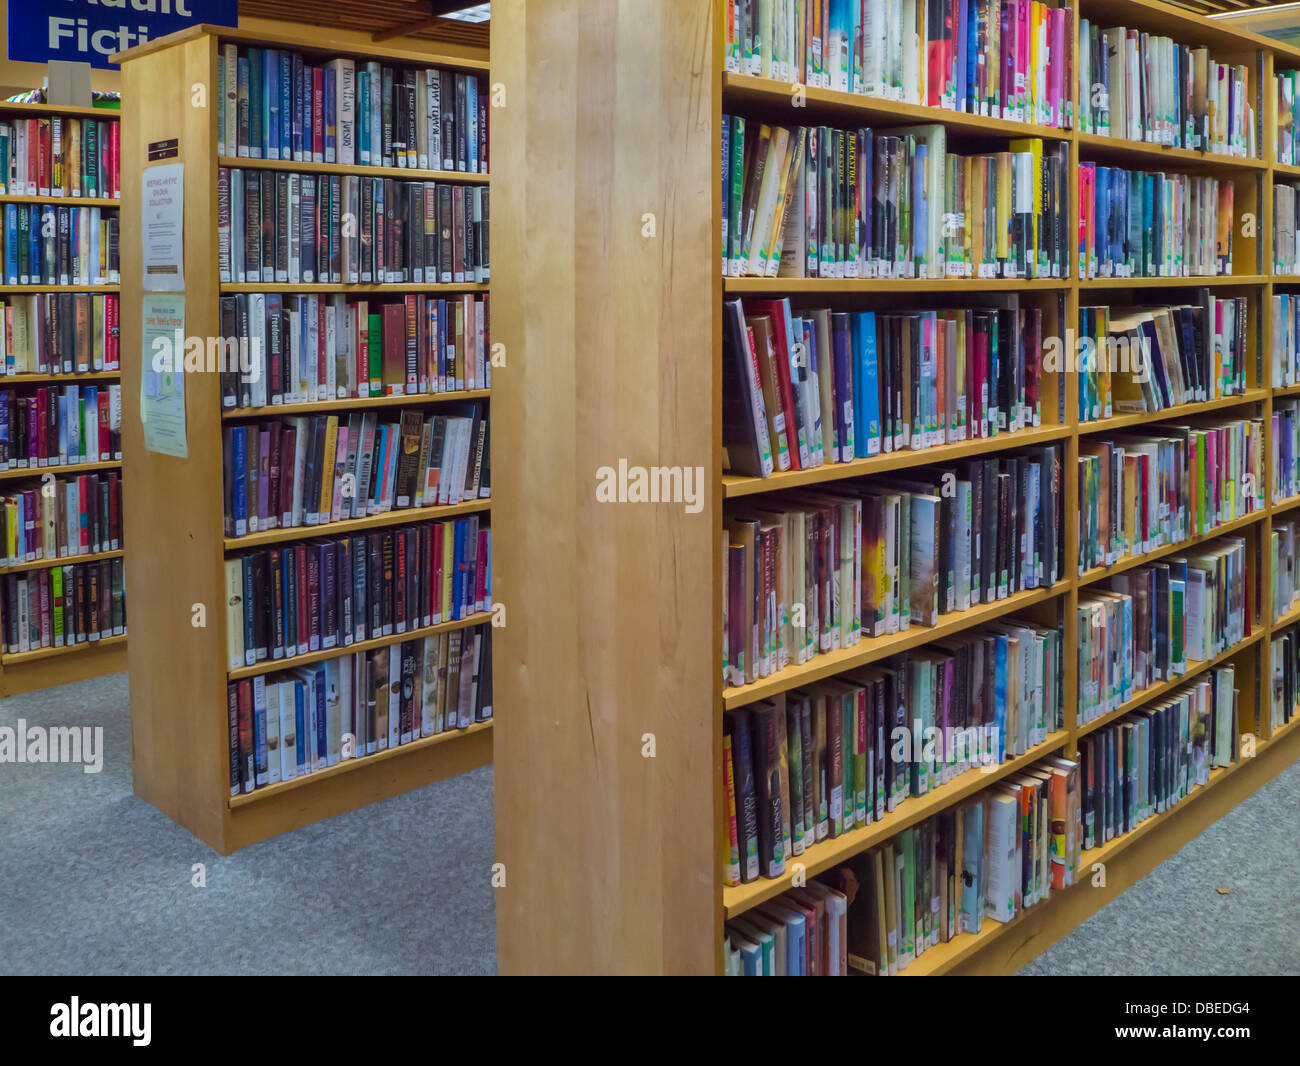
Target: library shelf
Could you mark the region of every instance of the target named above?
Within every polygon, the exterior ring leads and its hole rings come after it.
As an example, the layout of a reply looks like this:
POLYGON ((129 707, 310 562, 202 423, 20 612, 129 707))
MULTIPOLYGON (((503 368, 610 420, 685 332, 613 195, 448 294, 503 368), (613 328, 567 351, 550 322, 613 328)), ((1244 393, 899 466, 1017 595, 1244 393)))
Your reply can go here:
POLYGON ((259 531, 240 537, 225 537, 225 552, 230 553, 246 549, 322 536, 335 536, 406 524, 445 519, 467 514, 488 512, 491 507, 491 499, 477 499, 456 504, 424 507, 414 507, 384 512, 379 514, 310 526, 296 526, 259 531))
POLYGON ((66 656, 84 650, 87 646, 108 648, 126 643, 127 633, 117 635, 105 636, 93 641, 88 640, 68 645, 49 647, 24 652, 8 653, 0 656, 0 665, 6 667, 66 656))
POLYGON ((1263 401, 1269 394, 1269 390, 1262 388, 1251 388, 1242 393, 1226 396, 1206 401, 1196 401, 1155 411, 1120 414, 1093 421, 1079 422, 1078 427, 1079 436, 1107 433, 1137 425, 1143 425, 1198 415, 1263 401))
MULTIPOLYGON (((998 764, 972 769, 920 796, 908 797, 881 820, 817 843, 789 861, 803 867, 802 873, 813 876, 893 837, 898 833, 998 781, 1060 751, 1069 741, 1069 733, 1063 730, 1049 735, 1040 743, 1030 746, 1025 753, 998 764)), ((781 894, 790 887, 791 878, 786 876, 778 879, 762 879, 733 886, 724 886, 723 898, 727 919, 732 918, 767 900, 781 894)))
POLYGON ((359 164, 322 163, 291 160, 274 160, 259 158, 220 156, 217 163, 221 167, 251 169, 267 169, 294 172, 393 178, 411 181, 472 184, 487 184, 490 179, 488 174, 477 172, 380 166, 359 164))
POLYGON ((375 638, 371 638, 327 649, 274 659, 269 658, 253 665, 230 670, 227 675, 231 681, 262 675, 282 670, 287 670, 347 654, 361 653, 409 641, 492 622, 492 612, 476 612, 465 617, 375 638))
POLYGON ((306 294, 315 293, 331 293, 367 295, 400 294, 490 293, 489 283, 429 283, 413 282, 391 283, 332 283, 246 282, 242 283, 222 283, 219 290, 224 294, 254 293, 306 294))
POLYGON ((47 474, 58 476, 72 475, 114 469, 121 469, 122 465, 121 459, 89 462, 30 467, 17 467, 0 470, 0 480, 14 480, 23 478, 42 477, 47 474))
POLYGON ((1002 432, 993 436, 976 438, 919 450, 904 449, 841 463, 828 464, 797 471, 777 471, 765 478, 722 474, 723 494, 728 498, 736 498, 887 472, 902 468, 912 468, 929 463, 942 464, 989 453, 1063 440, 1071 435, 1070 426, 1045 425, 1012 432, 1002 432))
POLYGON ((121 206, 120 198, 112 198, 68 196, 14 194, 0 194, 0 204, 10 203, 19 204, 49 204, 57 206, 92 207, 115 209, 121 206))
POLYGON ((88 563, 124 557, 123 549, 111 549, 97 552, 22 561, 9 565, 0 565, 0 573, 12 573, 54 568, 55 567, 88 563))
POLYGON ((287 417, 304 414, 392 407, 407 407, 463 401, 488 400, 490 396, 489 388, 445 392, 386 395, 375 397, 352 397, 256 407, 223 408, 221 416, 224 422, 280 416, 287 417))
POLYGON ((1201 544, 1236 532, 1246 527, 1262 522, 1268 515, 1270 509, 1263 507, 1242 516, 1219 524, 1209 531, 1170 544, 1162 545, 1136 555, 1126 555, 1110 564, 1088 569, 1078 576, 1077 587, 1083 588, 1106 578, 1120 574, 1134 568, 1189 549, 1201 544))

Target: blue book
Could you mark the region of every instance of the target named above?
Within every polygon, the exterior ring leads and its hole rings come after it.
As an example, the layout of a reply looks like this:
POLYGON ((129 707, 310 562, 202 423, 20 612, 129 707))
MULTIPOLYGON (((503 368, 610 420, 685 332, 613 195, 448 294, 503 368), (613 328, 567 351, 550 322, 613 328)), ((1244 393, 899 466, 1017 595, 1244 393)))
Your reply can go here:
POLYGON ((297 775, 300 776, 306 772, 310 766, 310 762, 307 752, 306 721, 307 716, 306 699, 306 687, 303 681, 297 679, 294 684, 296 753, 297 775))
POLYGON ((249 59, 245 56, 240 56, 237 61, 237 137, 242 136, 248 139, 232 147, 229 154, 247 157, 251 156, 250 136, 251 132, 251 69, 249 59), (244 130, 238 128, 244 124, 239 120, 246 109, 249 116, 250 129, 244 130), (242 147, 242 151, 237 150, 242 147))
POLYGON ((911 228, 914 277, 926 277, 929 271, 928 222, 928 209, 925 182, 927 167, 929 146, 923 143, 917 143, 915 150, 913 205, 913 214, 911 228))
POLYGON ((298 653, 296 611, 297 583, 294 562, 295 554, 292 548, 279 549, 283 594, 282 630, 281 637, 285 657, 291 657, 298 653))
POLYGON ((250 47, 248 51, 248 126, 248 156, 252 158, 264 158, 263 93, 264 71, 260 48, 250 47))
POLYGON ((310 93, 304 93, 304 79, 305 67, 301 53, 293 53, 292 58, 291 86, 292 90, 291 99, 292 118, 291 137, 291 148, 294 161, 303 161, 304 127, 304 102, 309 99, 310 93))
POLYGON ((5 269, 6 283, 12 285, 19 284, 18 277, 18 225, 17 206, 13 204, 5 204, 5 269))
POLYGON ((316 727, 317 758, 321 766, 328 764, 328 736, 326 704, 327 695, 326 671, 323 664, 316 666, 314 676, 315 680, 314 684, 316 705, 315 721, 316 727))
POLYGON ((292 157, 293 140, 292 107, 292 94, 293 56, 287 52, 279 52, 278 86, 279 92, 279 141, 280 159, 289 161, 292 157))
POLYGON ((881 434, 875 317, 874 312, 860 312, 854 315, 854 358, 855 456, 861 459, 881 452, 881 434))
POLYGON ((267 738, 267 708, 265 686, 265 676, 258 676, 253 679, 252 691, 253 695, 253 716, 255 777, 256 787, 262 787, 267 783, 268 765, 267 738))
POLYGON ((358 164, 370 165, 370 95, 369 74, 359 63, 356 74, 357 84, 357 117, 356 124, 357 132, 358 164))
POLYGON ((458 519, 454 524, 453 571, 454 578, 452 604, 452 619, 464 618, 465 586, 465 538, 467 522, 458 519))
POLYGON ((278 50, 265 48, 262 52, 262 86, 261 105, 263 118, 264 156, 268 159, 279 159, 280 139, 280 100, 279 73, 280 67, 278 50))
POLYGON ((232 508, 235 537, 247 535, 247 507, 246 490, 247 443, 246 438, 247 427, 240 425, 231 428, 232 459, 232 508))
POLYGON ((854 416, 852 358, 851 317, 846 313, 837 312, 832 314, 831 340, 832 344, 835 409, 835 420, 836 462, 848 462, 854 457, 854 416))
POLYGON ((805 919, 803 915, 793 909, 783 906, 776 900, 759 908, 759 912, 772 920, 781 922, 786 928, 786 976, 806 976, 805 919))
MULTIPOLYGON (((468 134, 467 138, 468 154, 468 170, 471 174, 480 172, 478 157, 478 78, 469 74, 465 79, 466 85, 466 103, 468 134)), ((410 131, 408 135, 414 142, 416 136, 415 131, 410 131)), ((417 114, 422 113, 423 101, 417 108, 417 114)))

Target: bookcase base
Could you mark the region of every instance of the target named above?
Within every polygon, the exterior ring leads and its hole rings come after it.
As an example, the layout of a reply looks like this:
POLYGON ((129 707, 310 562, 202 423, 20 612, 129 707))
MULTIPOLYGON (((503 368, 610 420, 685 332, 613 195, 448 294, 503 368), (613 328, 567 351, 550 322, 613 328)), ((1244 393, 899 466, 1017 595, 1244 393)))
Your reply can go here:
POLYGON ((492 724, 490 720, 466 731, 447 734, 338 767, 304 778, 292 788, 225 799, 218 818, 193 819, 185 809, 169 809, 141 790, 142 776, 136 775, 136 795, 150 803, 222 855, 278 835, 492 763, 492 724))
POLYGON ((1300 731, 1293 720, 1269 741, 1260 742, 1256 755, 1217 772, 1208 785, 1195 791, 1173 810, 1150 819, 1133 832, 1102 847, 1084 852, 1079 883, 1051 895, 1048 901, 1024 912, 1018 919, 1006 924, 986 923, 980 936, 963 936, 929 951, 905 971, 905 975, 947 974, 960 976, 1013 974, 1135 884, 1151 870, 1300 758, 1300 731), (1104 863, 1104 886, 1092 884, 1099 877, 1094 863, 1104 863))
POLYGON ((4 698, 127 671, 127 649, 124 637, 80 646, 61 654, 6 665, 0 671, 0 698, 4 698))

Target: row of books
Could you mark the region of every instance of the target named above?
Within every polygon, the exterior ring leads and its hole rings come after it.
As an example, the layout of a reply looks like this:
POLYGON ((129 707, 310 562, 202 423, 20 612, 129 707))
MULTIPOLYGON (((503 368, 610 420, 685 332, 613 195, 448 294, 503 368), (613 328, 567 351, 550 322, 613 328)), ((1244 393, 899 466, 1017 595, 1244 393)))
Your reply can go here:
POLYGON ((126 630, 123 559, 117 558, 88 563, 64 565, 2 576, 4 603, 4 653, 12 654, 97 641, 105 637, 122 635, 126 630))
POLYGON ((1021 304, 1017 295, 989 296, 980 307, 875 313, 793 308, 789 299, 729 301, 724 303, 723 438, 726 454, 724 468, 735 474, 766 477, 775 471, 806 469, 904 449, 921 450, 1040 425, 1042 416, 1044 330, 1041 307, 1021 304))
POLYGON ((1265 508, 1265 484, 1262 419, 1212 421, 1201 425, 1154 425, 1147 434, 1117 433, 1109 440, 1084 439, 1079 445, 1080 573, 1212 532, 1214 527, 1265 508))
POLYGON ((1174 173, 1133 171, 1081 161, 1078 174, 1079 218, 1079 270, 1083 279, 1227 275, 1233 272, 1234 185, 1231 180, 1174 173))
POLYGON ((1273 271, 1277 274, 1295 275, 1300 272, 1300 258, 1297 254, 1297 220, 1296 211, 1298 188, 1294 185, 1274 183, 1273 248, 1274 262, 1273 271))
POLYGON ((57 197, 120 198, 120 134, 118 121, 54 115, 49 117, 18 118, 0 122, 0 194, 57 197))
POLYGON ((1005 152, 968 156, 947 153, 945 127, 937 124, 876 130, 770 126, 730 114, 723 119, 722 206, 723 273, 728 276, 864 278, 1034 278, 1067 277, 1070 255, 1067 209, 1068 145, 1045 146, 1038 138, 1012 140, 1005 152))
POLYGON ((118 294, 62 293, 50 292, 0 298, 0 315, 4 321, 0 334, 0 360, 5 375, 33 373, 48 374, 74 374, 117 370, 120 366, 120 307, 118 294))
POLYGON ((1063 635, 1060 630, 1011 619, 840 677, 724 714, 724 780, 728 849, 723 874, 728 885, 784 877, 787 863, 822 840, 837 838, 859 826, 880 822, 909 797, 920 797, 978 768, 991 768, 1032 748, 1063 727, 1063 635))
POLYGON ((117 550, 122 547, 122 503, 120 474, 114 470, 55 478, 42 484, 0 496, 0 535, 3 539, 4 555, 0 565, 11 566, 38 561, 117 550))
POLYGON ((1085 724, 1114 711, 1150 686, 1186 673, 1189 663, 1210 660, 1251 635, 1252 618, 1244 539, 1223 537, 1186 556, 1173 556, 1107 579, 1107 587, 1089 588, 1078 601, 1078 723, 1085 724))
POLYGON ((1300 633, 1292 627, 1271 640, 1270 649, 1271 686, 1268 715, 1269 736, 1293 720, 1300 705, 1300 633))
POLYGON ((1213 400, 1244 393, 1247 387, 1248 301, 1246 297, 1219 298, 1205 288, 1197 290, 1195 303, 1145 306, 1080 306, 1078 336, 1066 339, 1077 349, 1079 417, 1085 423, 1122 414, 1158 412, 1177 405, 1213 400))
POLYGON ((726 15, 725 69, 730 72, 1009 120, 1065 128, 1071 127, 1075 33, 1070 10, 1028 0, 854 0, 798 3, 792 0, 729 0, 726 15))
POLYGON ((3 262, 0 271, 8 285, 28 284, 53 286, 117 284, 120 280, 119 243, 120 227, 116 209, 56 204, 23 204, 5 203, 4 208, 3 262))
POLYGON ((426 523, 260 550, 226 560, 228 657, 231 669, 336 648, 428 627, 491 609, 491 534, 475 515, 449 522, 426 523))
POLYGON ((1207 47, 1190 47, 1165 37, 1126 27, 1103 28, 1087 19, 1080 19, 1079 94, 1082 132, 1223 155, 1256 157, 1254 110, 1251 104, 1251 80, 1246 66, 1220 64, 1211 58, 1207 47))
POLYGON ((1278 293, 1273 296, 1273 307, 1270 370, 1271 386, 1278 388, 1300 384, 1300 294, 1278 293))
POLYGON ((483 283, 489 280, 489 191, 487 187, 350 175, 323 175, 220 167, 218 171, 218 265, 222 283, 483 283))
POLYGON ((1275 113, 1277 117, 1276 136, 1274 144, 1275 158, 1279 164, 1290 165, 1300 164, 1300 140, 1297 136, 1297 102, 1300 98, 1300 70, 1275 71, 1273 86, 1275 113))
POLYGON ((1212 768, 1228 766, 1238 758, 1238 694, 1234 668, 1230 665, 1214 669, 1161 700, 1079 739, 1083 817, 1083 848, 1090 851, 1133 829, 1149 818, 1173 808, 1197 787, 1207 785, 1212 768))
POLYGON ((1272 415, 1272 469, 1275 480, 1272 489, 1272 497, 1274 504, 1300 495, 1300 398, 1275 398, 1272 415))
POLYGON ((415 69, 339 57, 314 66, 301 52, 224 44, 218 66, 218 155, 259 159, 488 173, 488 94, 478 75, 431 67, 415 69))
POLYGON ((107 462, 121 459, 121 385, 113 384, 106 386, 56 386, 0 390, 0 469, 32 469, 88 462, 107 462))
POLYGON ((226 350, 221 366, 223 408, 262 407, 336 399, 454 392, 490 388, 489 297, 466 294, 448 299, 412 294, 386 301, 308 294, 251 293, 220 297, 222 340, 226 350))
POLYGON ((490 496, 488 478, 488 425, 482 405, 472 403, 450 414, 427 415, 415 409, 401 410, 396 421, 380 421, 380 411, 353 412, 350 416, 317 415, 233 425, 223 428, 226 536, 239 537, 273 529, 305 529, 406 508, 456 504, 490 496))
POLYGON ((819 655, 856 645, 862 637, 881 637, 917 626, 937 626, 942 615, 1005 598, 1022 590, 1049 586, 1063 575, 1062 454, 1058 445, 965 462, 954 468, 911 471, 910 477, 882 478, 855 490, 792 493, 770 507, 738 507, 730 512, 723 533, 723 667, 726 684, 739 687, 819 655))
POLYGON ((1082 824, 1081 774, 1079 763, 1054 756, 1008 777, 970 799, 903 830, 886 843, 725 923, 724 957, 729 975, 846 975, 893 976, 903 972, 927 951, 962 934, 979 934, 988 920, 1004 923, 1074 882, 1081 864, 1082 824))
POLYGON ((1300 568, 1297 564, 1295 554, 1297 547, 1297 518, 1279 519, 1273 522, 1271 533, 1272 588, 1270 600, 1271 616, 1275 621, 1289 613, 1300 600, 1300 568))
POLYGON ((234 796, 286 781, 492 718, 491 652, 490 626, 483 625, 333 658, 295 669, 239 680, 228 685, 228 717, 230 756, 230 794, 234 796))

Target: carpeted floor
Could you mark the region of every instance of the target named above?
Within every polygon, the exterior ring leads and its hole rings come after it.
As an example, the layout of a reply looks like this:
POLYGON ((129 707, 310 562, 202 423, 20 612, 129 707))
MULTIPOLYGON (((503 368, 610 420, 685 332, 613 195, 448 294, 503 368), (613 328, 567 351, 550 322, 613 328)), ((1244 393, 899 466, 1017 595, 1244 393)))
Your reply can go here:
MULTIPOLYGON (((487 768, 263 842, 224 859, 131 793, 127 677, 121 675, 0 701, 0 725, 103 725, 105 754, 102 772, 88 775, 77 765, 0 764, 0 974, 492 974, 495 969, 495 919, 492 887, 492 773, 487 768), (206 867, 206 887, 192 887, 195 862, 206 867)), ((1026 975, 1300 974, 1300 849, 1294 844, 1300 821, 1300 768, 1297 763, 1020 972, 1026 975)))
POLYGON ((0 763, 0 971, 7 974, 492 974, 495 970, 495 914, 491 884, 493 796, 489 767, 221 856, 132 794, 127 676, 123 674, 0 701, 0 726, 24 717, 30 725, 104 725, 103 771, 86 775, 81 766, 0 763), (206 888, 191 887, 195 862, 206 866, 206 888))

